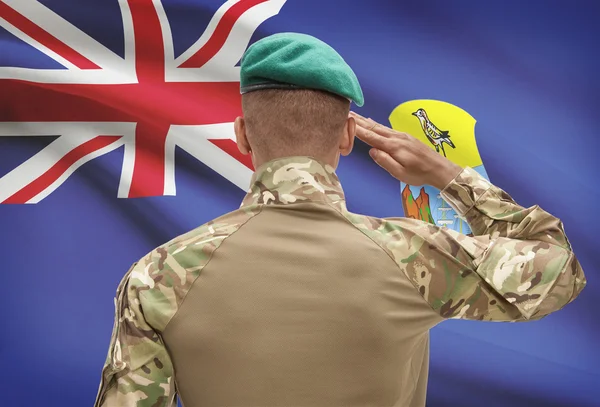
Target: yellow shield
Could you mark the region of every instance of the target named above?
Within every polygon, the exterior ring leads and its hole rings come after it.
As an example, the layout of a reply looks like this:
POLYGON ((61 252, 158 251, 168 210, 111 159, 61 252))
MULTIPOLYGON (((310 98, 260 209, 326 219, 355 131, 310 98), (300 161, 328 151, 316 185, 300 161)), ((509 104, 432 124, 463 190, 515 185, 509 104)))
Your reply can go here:
MULTIPOLYGON (((449 103, 433 100, 414 100, 403 103, 393 110, 389 118, 391 125, 395 130, 410 134, 463 168, 469 166, 489 180, 478 151, 475 136, 475 128, 476 120, 468 113, 460 108, 449 103)), ((401 183, 401 191, 404 213, 406 217, 418 219, 444 227, 448 227, 465 234, 470 234, 471 230, 466 222, 458 217, 455 211, 442 199, 437 189, 430 186, 416 187, 401 183)))

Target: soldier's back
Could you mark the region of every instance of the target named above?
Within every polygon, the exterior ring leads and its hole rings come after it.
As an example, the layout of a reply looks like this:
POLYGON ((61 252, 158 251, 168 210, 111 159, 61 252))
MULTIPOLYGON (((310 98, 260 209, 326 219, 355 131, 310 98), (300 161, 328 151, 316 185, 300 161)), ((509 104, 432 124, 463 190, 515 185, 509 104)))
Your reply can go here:
POLYGON ((312 201, 283 204, 272 202, 262 206, 223 241, 205 266, 163 335, 174 363, 178 390, 186 406, 330 406, 409 405, 403 402, 411 398, 421 374, 426 378, 428 330, 437 320, 419 294, 381 247, 352 223, 336 208, 323 202, 312 201))

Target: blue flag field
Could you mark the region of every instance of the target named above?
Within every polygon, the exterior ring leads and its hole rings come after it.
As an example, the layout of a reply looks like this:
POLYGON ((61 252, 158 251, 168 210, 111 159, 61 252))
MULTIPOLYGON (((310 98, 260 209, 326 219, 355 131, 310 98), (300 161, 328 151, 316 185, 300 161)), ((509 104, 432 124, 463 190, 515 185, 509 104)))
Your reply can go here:
MULTIPOLYGON (((597 122, 600 109, 600 3, 591 0, 423 1, 257 0, 0 0, 0 249, 2 268, 0 359, 0 406, 87 407, 94 403, 113 325, 115 290, 129 266, 158 245, 238 207, 247 190, 253 170, 249 157, 240 154, 234 141, 233 120, 240 115, 239 60, 249 44, 276 32, 299 32, 313 35, 334 47, 354 69, 364 90, 365 105, 356 112, 416 137, 460 165, 473 167, 525 207, 538 205, 559 218, 589 281, 581 296, 563 310, 533 323, 444 322, 432 330, 428 406, 511 407, 588 407, 600 405, 600 318, 598 312, 600 266, 598 203, 600 199, 600 135, 597 122), (436 145, 423 129, 430 122, 448 135, 448 141, 436 145)), ((344 187, 349 210, 378 217, 409 216, 469 234, 470 229, 439 196, 438 189, 400 184, 372 161, 365 144, 358 140, 351 156, 342 158, 337 172, 344 187)))

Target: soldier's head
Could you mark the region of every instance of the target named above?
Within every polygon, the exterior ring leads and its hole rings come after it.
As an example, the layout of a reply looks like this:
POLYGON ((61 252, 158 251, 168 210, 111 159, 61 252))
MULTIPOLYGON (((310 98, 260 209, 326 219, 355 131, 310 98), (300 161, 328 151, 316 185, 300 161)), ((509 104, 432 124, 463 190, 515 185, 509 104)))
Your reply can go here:
POLYGON ((339 155, 348 155, 351 151, 354 143, 355 125, 353 118, 349 118, 350 102, 342 97, 325 91, 302 89, 287 90, 279 89, 267 89, 244 94, 242 100, 243 118, 238 118, 235 124, 237 141, 241 152, 245 154, 251 153, 255 166, 276 158, 301 155, 314 157, 336 167, 339 155))
POLYGON ((255 168, 263 163, 276 158, 300 155, 311 156, 336 167, 340 156, 350 154, 354 143, 355 127, 354 119, 348 116, 351 100, 361 107, 363 100, 362 90, 352 70, 335 50, 318 39, 304 34, 285 33, 270 36, 252 45, 241 60, 241 88, 243 117, 236 118, 235 129, 239 150, 245 154, 251 154, 255 168))

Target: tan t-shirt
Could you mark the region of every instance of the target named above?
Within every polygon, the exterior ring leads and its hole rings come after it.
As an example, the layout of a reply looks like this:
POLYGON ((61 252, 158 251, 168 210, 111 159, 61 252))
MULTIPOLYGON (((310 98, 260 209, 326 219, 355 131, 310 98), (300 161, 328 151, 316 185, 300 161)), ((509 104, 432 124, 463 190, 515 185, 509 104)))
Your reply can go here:
POLYGON ((223 406, 258 407, 281 406, 308 407, 425 406, 429 358, 429 329, 446 318, 505 321, 537 319, 561 308, 575 298, 585 285, 585 278, 567 240, 560 221, 537 206, 525 209, 474 171, 466 167, 442 192, 442 197, 468 222, 475 236, 467 236, 414 219, 402 218, 380 219, 348 212, 341 186, 332 168, 309 157, 290 157, 263 164, 253 176, 252 186, 240 208, 156 248, 132 267, 117 288, 115 327, 95 406, 173 406, 178 393, 185 407, 223 406))

